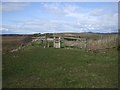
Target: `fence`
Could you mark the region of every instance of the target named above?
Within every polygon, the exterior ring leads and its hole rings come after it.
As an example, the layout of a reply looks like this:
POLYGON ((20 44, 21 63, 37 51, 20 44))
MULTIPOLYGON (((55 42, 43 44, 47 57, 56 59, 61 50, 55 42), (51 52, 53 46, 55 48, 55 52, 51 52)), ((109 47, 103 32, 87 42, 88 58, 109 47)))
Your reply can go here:
POLYGON ((117 35, 112 35, 114 36, 109 35, 111 36, 103 37, 102 37, 97 40, 94 40, 90 39, 92 40, 87 40, 87 47, 86 48, 91 50, 104 49, 112 48, 117 47, 118 42, 118 38, 117 35))
POLYGON ((72 41, 66 41, 68 40, 64 41, 64 45, 67 46, 73 46, 81 48, 85 48, 91 50, 105 49, 117 47, 118 41, 118 36, 116 35, 110 35, 104 36, 104 35, 96 39, 93 39, 89 38, 91 39, 87 39, 72 41))
MULTIPOLYGON (((98 35, 97 37, 91 38, 92 37, 86 38, 87 37, 81 38, 75 38, 73 37, 65 39, 66 38, 61 39, 61 45, 60 46, 64 48, 65 47, 67 46, 80 48, 84 48, 88 50, 92 50, 105 49, 117 47, 118 43, 118 35, 116 34, 111 34, 107 35, 101 34, 103 35, 98 35)), ((54 46, 52 45, 53 43, 53 39, 51 39, 49 40, 48 38, 46 42, 46 40, 45 38, 44 40, 43 38, 43 43, 39 37, 38 39, 35 39, 44 44, 47 43, 49 44, 49 42, 47 42, 48 41, 52 42, 51 43, 51 46, 54 46)))

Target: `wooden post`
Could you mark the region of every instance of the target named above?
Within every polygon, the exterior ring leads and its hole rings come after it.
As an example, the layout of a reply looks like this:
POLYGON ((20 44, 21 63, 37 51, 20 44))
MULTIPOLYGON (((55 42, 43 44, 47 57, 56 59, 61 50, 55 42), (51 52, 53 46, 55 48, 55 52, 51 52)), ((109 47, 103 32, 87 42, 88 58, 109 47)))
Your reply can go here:
POLYGON ((87 51, 87 43, 88 45, 87 41, 87 37, 86 40, 86 44, 85 47, 87 51))
POLYGON ((45 34, 45 49, 47 46, 47 34, 45 34))
POLYGON ((54 35, 53 44, 54 49, 55 47, 55 37, 54 35))
POLYGON ((49 49, 49 43, 48 41, 47 46, 49 49))
POLYGON ((58 48, 60 48, 60 36, 59 39, 59 44, 58 48))

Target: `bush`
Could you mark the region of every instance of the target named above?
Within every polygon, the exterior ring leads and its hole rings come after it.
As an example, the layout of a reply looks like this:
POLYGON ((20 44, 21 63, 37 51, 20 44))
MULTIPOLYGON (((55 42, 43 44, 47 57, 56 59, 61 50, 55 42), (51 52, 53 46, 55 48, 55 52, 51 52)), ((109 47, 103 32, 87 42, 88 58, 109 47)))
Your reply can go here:
POLYGON ((39 42, 34 42, 30 45, 35 46, 41 46, 41 43, 39 42))

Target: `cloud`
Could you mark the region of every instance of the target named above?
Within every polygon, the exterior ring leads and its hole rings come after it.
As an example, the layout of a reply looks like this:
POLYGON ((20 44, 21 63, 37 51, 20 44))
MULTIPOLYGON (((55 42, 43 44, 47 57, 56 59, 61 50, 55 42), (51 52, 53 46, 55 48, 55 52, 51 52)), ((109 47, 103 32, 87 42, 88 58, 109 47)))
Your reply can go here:
POLYGON ((0 28, 0 31, 8 31, 8 29, 6 28, 0 28))
POLYGON ((8 32, 7 33, 11 32, 18 33, 22 33, 20 32, 25 33, 36 32, 40 33, 51 32, 84 32, 78 28, 80 27, 75 27, 75 25, 74 27, 75 23, 62 21, 58 21, 52 20, 48 21, 44 21, 32 20, 34 21, 30 20, 32 21, 27 21, 21 24, 21 22, 16 24, 17 25, 2 25, 2 32, 4 33, 8 32))
POLYGON ((57 14, 61 15, 65 15, 69 13, 69 12, 73 12, 80 9, 79 8, 78 6, 77 6, 65 3, 59 3, 61 2, 57 3, 51 3, 53 2, 49 3, 42 3, 41 6, 42 4, 42 9, 47 12, 49 13, 59 15, 57 14))
MULTIPOLYGON (((48 14, 61 15, 66 18, 74 18, 74 20, 78 20, 80 22, 78 23, 89 24, 96 25, 96 24, 100 25, 103 24, 107 26, 112 25, 110 26, 115 26, 115 28, 118 22, 117 20, 118 14, 117 10, 112 9, 110 10, 108 10, 108 8, 109 6, 97 8, 85 8, 78 5, 67 3, 43 3, 42 6, 43 6, 43 10, 48 12, 48 14)), ((117 7, 115 8, 117 9, 117 7)))
POLYGON ((2 2, 119 2, 119 0, 2 0, 2 2))
POLYGON ((3 6, 0 8, 1 13, 2 12, 9 12, 18 11, 23 9, 31 3, 27 3, 23 2, 24 3, 20 2, 7 2, 5 3, 0 4, 3 6))
POLYGON ((85 23, 81 23, 79 20, 73 21, 75 22, 71 22, 63 20, 46 20, 40 21, 42 20, 37 20, 33 19, 35 20, 30 20, 22 22, 15 23, 17 24, 15 25, 2 25, 2 32, 5 33, 13 32, 14 33, 34 33, 32 32, 44 33, 59 32, 90 32, 88 31, 97 32, 113 32, 118 29, 116 28, 118 27, 116 27, 111 23, 112 24, 108 23, 107 24, 103 23, 101 25, 101 22, 93 23, 87 22, 88 23, 83 22, 85 23), (107 25, 108 24, 110 25, 107 25))
MULTIPOLYGON (((117 16, 118 18, 118 12, 116 11, 111 10, 113 9, 107 10, 103 7, 99 8, 85 8, 75 4, 71 3, 40 3, 40 11, 41 9, 46 17, 50 14, 52 17, 56 17, 56 19, 46 18, 46 20, 42 19, 37 19, 33 18, 30 20, 25 21, 21 22, 17 22, 16 24, 7 25, 9 24, 4 24, 2 29, 3 33, 5 32, 10 33, 8 32, 21 33, 31 33, 36 32, 40 33, 51 32, 91 32, 112 32, 117 31, 118 23, 117 16), (61 17, 58 16, 61 15, 61 17)), ((18 3, 18 6, 17 3, 4 3, 9 5, 4 5, 4 9, 3 10, 7 12, 20 10, 27 6, 27 3, 18 3), (14 7, 16 7, 16 9, 11 9, 14 7), (12 7, 10 8, 8 10, 8 7, 12 7)))

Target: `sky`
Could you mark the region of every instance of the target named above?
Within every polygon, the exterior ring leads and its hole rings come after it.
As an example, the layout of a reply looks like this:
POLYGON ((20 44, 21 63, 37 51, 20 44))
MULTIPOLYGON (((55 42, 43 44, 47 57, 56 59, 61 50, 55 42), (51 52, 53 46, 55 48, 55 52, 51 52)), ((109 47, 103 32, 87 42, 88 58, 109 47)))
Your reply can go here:
POLYGON ((3 7, 0 7, 0 15, 2 15, 2 23, 0 26, 0 32, 1 30, 3 34, 25 34, 44 33, 51 33, 70 32, 93 32, 106 33, 117 32, 118 30, 118 3, 116 2, 2 2, 0 5, 3 7))

